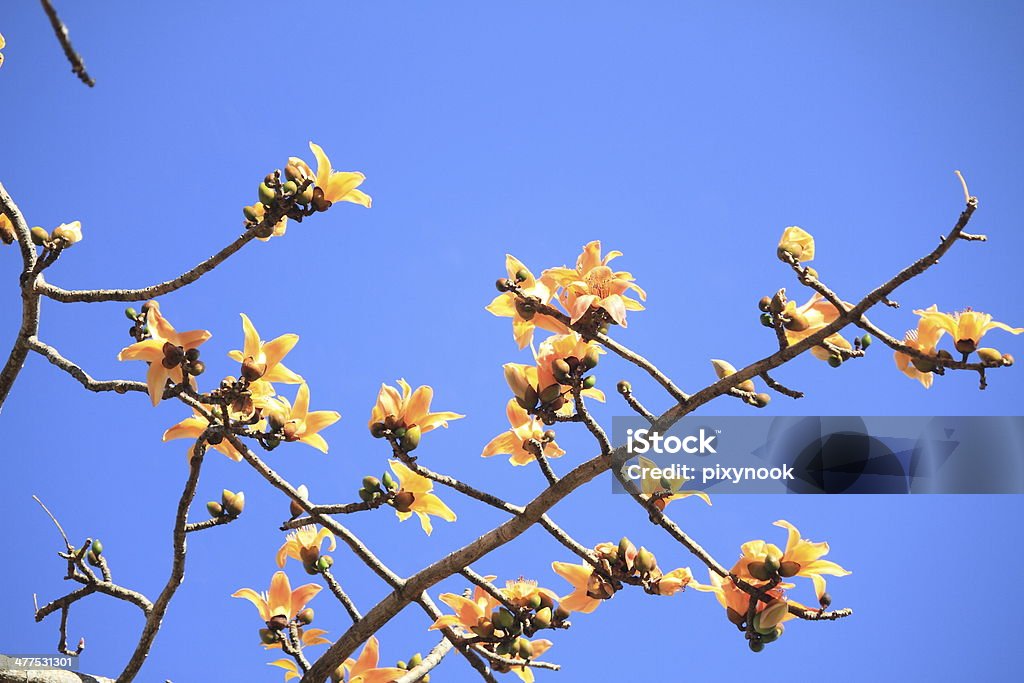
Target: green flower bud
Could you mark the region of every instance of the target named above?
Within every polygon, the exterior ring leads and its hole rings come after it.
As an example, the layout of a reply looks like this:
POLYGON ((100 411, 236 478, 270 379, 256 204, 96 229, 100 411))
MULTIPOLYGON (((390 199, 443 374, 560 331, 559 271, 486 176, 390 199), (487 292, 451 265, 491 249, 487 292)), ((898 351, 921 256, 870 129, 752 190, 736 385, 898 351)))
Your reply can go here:
POLYGON ((571 616, 571 612, 559 606, 554 610, 553 615, 554 620, 561 622, 565 621, 571 616))
POLYGON ((525 638, 519 638, 516 642, 516 650, 521 658, 526 659, 532 658, 534 654, 534 648, 532 643, 525 638))
POLYGON ((126 317, 132 321, 136 321, 139 315, 134 307, 127 307, 124 312, 126 317))
POLYGON ((422 430, 418 425, 413 425, 407 429, 405 434, 399 438, 399 446, 406 452, 410 452, 416 449, 420 443, 422 430))
POLYGON ((569 375, 571 371, 571 368, 567 361, 563 359, 556 359, 552 364, 551 371, 555 379, 561 383, 566 384, 569 382, 569 375))
POLYGON ((581 385, 583 389, 590 389, 596 387, 597 380, 595 375, 590 375, 584 378, 581 385))
POLYGON ((30 232, 31 242, 37 246, 41 246, 50 239, 50 233, 43 228, 38 226, 32 228, 30 232))
POLYGON ((762 313, 759 319, 762 325, 769 328, 773 328, 774 324, 772 316, 768 313, 762 313))
POLYGON ((588 370, 593 369, 599 363, 600 357, 599 350, 595 347, 591 346, 587 351, 582 360, 583 367, 588 370))
POLYGON ((263 628, 259 629, 259 633, 261 641, 264 644, 269 645, 277 643, 277 637, 275 633, 269 629, 263 628))
POLYGON ((634 563, 636 568, 642 572, 648 573, 657 568, 656 557, 644 547, 641 547, 638 551, 634 563))
POLYGON ((862 349, 867 349, 871 345, 873 341, 873 337, 869 334, 864 334, 860 340, 860 344, 862 349))
POLYGON ((408 664, 409 670, 417 666, 422 663, 423 659, 422 655, 420 653, 416 653, 408 660, 408 664))
POLYGON ((374 492, 361 487, 358 491, 358 496, 362 502, 368 503, 372 501, 374 496, 374 492))
POLYGON ((222 492, 222 504, 224 509, 229 515, 236 516, 240 515, 244 508, 245 501, 243 492, 233 493, 225 488, 222 492))
POLYGON ((550 607, 544 607, 536 612, 532 619, 531 623, 534 629, 548 628, 550 626, 552 619, 552 611, 550 607))
POLYGON ((398 660, 396 663, 396 668, 402 669, 405 670, 409 670, 409 666, 408 663, 403 660, 398 660))
POLYGON ((322 572, 327 570, 332 567, 334 562, 332 557, 328 555, 325 555, 320 557, 317 561, 316 566, 318 570, 322 572))
POLYGON ((764 563, 765 568, 769 575, 773 575, 777 573, 780 567, 779 560, 772 555, 766 553, 764 563))
POLYGON ((269 187, 266 182, 261 182, 258 188, 258 197, 260 202, 265 205, 272 205, 276 200, 276 194, 273 188, 269 187))
POLYGON ((218 517, 222 515, 224 511, 222 505, 215 501, 210 501, 206 503, 206 507, 211 517, 218 517))
POLYGON ((840 366, 843 362, 842 356, 835 354, 829 356, 828 363, 831 367, 836 368, 840 366))
POLYGON ((492 612, 490 620, 495 627, 504 630, 508 630, 516 620, 513 614, 503 607, 500 607, 492 612))
POLYGON ((759 640, 749 640, 748 643, 749 649, 753 652, 758 653, 762 651, 765 647, 763 643, 759 640))
POLYGON ((381 483, 380 480, 373 476, 367 476, 362 479, 363 488, 372 492, 379 489, 381 483))
POLYGON ((312 202, 315 188, 313 183, 310 183, 304 191, 296 195, 296 200, 299 204, 306 205, 310 204, 312 202))
POLYGON ((96 556, 100 556, 103 551, 103 545, 99 539, 97 539, 92 541, 90 550, 95 553, 96 556))
POLYGON ((282 192, 287 195, 293 195, 297 193, 298 189, 298 185, 293 181, 289 180, 282 185, 282 192))
POLYGON ((381 480, 385 488, 389 491, 393 491, 398 488, 398 484, 395 480, 391 473, 387 471, 383 473, 381 480))
POLYGON ((314 613, 313 609, 307 607, 297 613, 296 619, 300 624, 304 625, 308 625, 312 623, 314 619, 314 613))
POLYGON ((760 634, 760 640, 763 644, 767 644, 775 641, 782 635, 783 629, 781 624, 774 628, 770 633, 760 634))
POLYGON ((245 206, 242 210, 244 218, 249 222, 258 222, 261 216, 254 210, 252 206, 245 206))

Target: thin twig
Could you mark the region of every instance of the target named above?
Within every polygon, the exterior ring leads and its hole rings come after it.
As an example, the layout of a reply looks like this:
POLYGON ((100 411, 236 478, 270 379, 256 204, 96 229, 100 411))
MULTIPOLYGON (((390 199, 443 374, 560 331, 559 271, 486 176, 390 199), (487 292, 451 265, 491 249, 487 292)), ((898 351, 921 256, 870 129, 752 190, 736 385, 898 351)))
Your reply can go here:
POLYGON ((62 22, 53 6, 49 0, 41 0, 41 3, 67 59, 70 63, 73 73, 84 83, 91 88, 95 85, 95 81, 88 73, 80 55, 72 46, 66 25, 62 22))

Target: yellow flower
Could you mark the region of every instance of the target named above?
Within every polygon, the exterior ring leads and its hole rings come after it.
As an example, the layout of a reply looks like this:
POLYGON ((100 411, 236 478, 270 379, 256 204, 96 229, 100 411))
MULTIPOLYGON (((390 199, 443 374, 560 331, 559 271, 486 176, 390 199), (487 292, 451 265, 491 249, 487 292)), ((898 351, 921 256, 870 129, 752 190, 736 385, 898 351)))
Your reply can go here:
POLYGON ((671 596, 684 589, 690 584, 693 578, 690 568, 678 568, 654 580, 657 593, 664 596, 671 596))
MULTIPOLYGON (((0 49, 4 48, 6 44, 6 42, 2 34, 0 34, 0 49)), ((4 55, 0 52, 0 66, 4 65, 3 64, 4 59, 4 55)))
MULTIPOLYGON (((386 667, 378 668, 379 658, 379 643, 375 637, 371 636, 367 641, 358 659, 347 659, 341 668, 347 673, 347 683, 389 683, 406 674, 405 670, 393 667, 386 667)), ((332 674, 332 680, 342 681, 340 677, 336 679, 332 674)))
POLYGON ((808 233, 802 229, 796 226, 790 226, 785 229, 779 242, 777 249, 790 253, 799 261, 806 262, 813 260, 815 252, 813 237, 808 233))
POLYGON ((320 528, 319 533, 314 525, 305 525, 286 535, 286 542, 279 549, 276 557, 277 565, 282 568, 286 565, 287 558, 291 557, 302 562, 307 570, 314 567, 320 556, 322 545, 325 540, 329 541, 328 551, 334 551, 336 547, 335 537, 331 531, 325 528, 320 528))
POLYGON ((298 389, 294 406, 284 397, 279 396, 267 401, 268 419, 279 421, 283 425, 282 431, 286 441, 299 441, 315 448, 324 453, 328 453, 328 444, 319 432, 338 421, 341 415, 335 411, 309 411, 310 392, 307 383, 302 383, 298 389))
MULTIPOLYGON (((542 390, 554 384, 561 384, 555 377, 552 365, 555 361, 573 358, 580 360, 593 353, 602 354, 606 352, 594 342, 585 341, 576 331, 566 334, 550 336, 541 343, 536 356, 538 385, 542 390)), ((583 395, 604 402, 606 397, 601 390, 594 388, 582 390, 583 395)))
POLYGON ((778 547, 761 540, 751 541, 741 546, 741 557, 731 571, 739 577, 753 583, 760 581, 750 573, 750 562, 763 561, 767 555, 778 561, 780 575, 784 577, 798 576, 812 579, 816 593, 819 598, 825 593, 826 582, 823 575, 844 576, 852 573, 835 563, 821 558, 829 552, 829 545, 825 542, 813 543, 806 539, 801 539, 797 528, 785 520, 779 520, 773 524, 788 530, 786 549, 781 552, 778 547))
POLYGON ((636 291, 641 300, 646 300, 646 293, 634 283, 632 275, 625 271, 613 272, 607 264, 622 253, 617 251, 611 251, 602 259, 600 241, 593 241, 585 245, 574 269, 564 267, 548 269, 541 276, 550 278, 563 289, 560 295, 560 301, 569 313, 572 323, 576 322, 592 308, 602 308, 616 323, 626 327, 626 310, 644 310, 643 304, 625 295, 628 290, 636 291))
POLYGON ((269 342, 263 342, 248 316, 242 312, 242 318, 244 339, 243 350, 234 350, 229 352, 229 358, 244 364, 243 375, 246 369, 259 376, 249 380, 260 379, 269 382, 279 382, 295 384, 304 382, 303 378, 285 367, 281 362, 298 341, 299 337, 295 334, 282 335, 269 342))
POLYGON ((463 418, 465 416, 451 412, 430 412, 430 405, 434 393, 430 386, 420 386, 413 392, 409 384, 403 379, 399 379, 398 384, 402 392, 390 385, 382 384, 369 421, 370 431, 374 431, 375 425, 382 425, 392 430, 400 428, 408 429, 417 425, 422 433, 426 433, 438 427, 447 427, 447 421, 463 418))
POLYGON ((293 592, 288 577, 284 572, 278 571, 273 575, 269 591, 260 593, 250 588, 243 588, 233 593, 232 597, 247 599, 258 609, 261 619, 266 622, 272 627, 282 627, 287 625, 316 595, 322 589, 319 585, 311 583, 298 587, 293 592))
POLYGON ((536 459, 534 451, 526 449, 525 444, 532 439, 542 444, 544 455, 551 458, 559 457, 566 452, 553 441, 544 443, 544 435, 546 428, 538 418, 531 416, 514 399, 510 399, 506 410, 511 429, 501 433, 489 442, 483 449, 482 457, 488 457, 498 454, 510 454, 509 462, 517 466, 527 465, 536 459))
POLYGON ((456 515, 435 495, 431 492, 433 488, 433 482, 425 477, 417 474, 400 461, 396 460, 390 460, 391 469, 399 480, 399 489, 394 498, 394 505, 398 518, 402 521, 406 521, 414 512, 418 516, 423 530, 429 536, 432 532, 432 525, 429 515, 437 516, 449 522, 456 521, 456 515))
POLYGON ((61 240, 66 248, 80 241, 82 237, 81 225, 80 221, 74 221, 70 223, 63 223, 53 230, 51 234, 51 240, 61 240))
MULTIPOLYGON (((933 357, 936 353, 936 346, 941 336, 945 333, 945 329, 936 324, 935 319, 930 316, 922 316, 918 323, 917 329, 908 331, 903 341, 905 345, 933 357)), ((930 368, 929 362, 915 359, 900 351, 894 351, 894 358, 897 368, 907 376, 918 381, 926 388, 930 388, 933 382, 934 375, 930 368)), ((937 306, 933 305, 923 312, 930 313, 937 312, 937 306)))
MULTIPOLYGON (((690 581, 689 586, 699 591, 713 593, 722 607, 726 609, 731 621, 735 619, 734 623, 744 620, 749 610, 751 596, 738 587, 731 579, 724 579, 709 569, 710 584, 702 584, 694 580, 690 581)), ((780 586, 766 592, 766 596, 775 599, 783 599, 783 589, 781 584, 780 586)), ((768 604, 759 600, 756 609, 757 613, 762 612, 768 604)), ((795 616, 787 613, 780 621, 787 621, 795 616)), ((792 600, 790 604, 802 606, 792 600)))
POLYGON ((599 575, 594 572, 594 568, 588 564, 576 564, 561 562, 552 562, 552 569, 570 583, 574 589, 572 593, 559 599, 559 606, 566 611, 573 612, 592 613, 603 600, 608 599, 614 594, 614 588, 599 575))
MULTIPOLYGON (((513 335, 519 347, 524 348, 532 342, 535 327, 558 333, 565 333, 569 329, 557 319, 536 312, 531 305, 512 292, 500 293, 485 309, 498 317, 513 317, 513 335)), ((549 304, 557 285, 549 277, 544 276, 538 281, 529 269, 513 256, 506 254, 506 268, 509 280, 518 285, 523 296, 536 298, 543 304, 549 304)))
POLYGON ((654 462, 642 456, 638 456, 638 463, 641 469, 641 497, 647 500, 654 499, 654 506, 663 511, 670 502, 692 496, 697 496, 707 504, 712 505, 709 495, 701 491, 680 491, 681 486, 688 480, 684 477, 676 478, 667 478, 654 479, 650 471, 658 467, 654 462))
POLYGON ((954 340, 956 349, 962 353, 968 354, 975 351, 980 340, 985 333, 996 328, 1004 330, 1016 335, 1024 332, 1024 328, 1013 328, 1001 322, 993 321, 990 314, 974 311, 969 308, 951 315, 937 311, 935 306, 925 310, 917 310, 913 312, 950 334, 954 340))
POLYGON ((294 660, 281 658, 267 664, 271 666, 276 666, 285 670, 284 680, 288 681, 294 678, 296 679, 300 679, 301 675, 297 666, 294 660))
MULTIPOLYGON (((357 172, 339 172, 332 169, 329 158, 320 146, 310 141, 309 146, 317 160, 317 170, 315 176, 315 185, 323 190, 325 199, 332 203, 343 201, 356 203, 368 208, 371 206, 371 197, 356 188, 365 180, 364 174, 357 172)), ((308 167, 303 162, 303 166, 308 167)))
MULTIPOLYGON (((257 235, 257 239, 264 242, 269 241, 271 237, 277 237, 282 236, 286 233, 288 218, 287 216, 283 216, 274 227, 270 236, 264 237, 257 235)), ((257 222, 262 221, 266 208, 262 202, 258 202, 246 208, 254 215, 257 222)))
MULTIPOLYGON (((476 585, 471 599, 463 596, 451 593, 440 594, 439 599, 455 611, 455 615, 444 615, 440 617, 432 624, 428 630, 436 630, 446 627, 457 627, 469 632, 480 625, 482 620, 489 618, 493 610, 501 604, 486 591, 476 585)), ((492 581, 497 577, 488 575, 485 580, 492 581)))
POLYGON ((522 608, 529 606, 537 597, 554 603, 558 601, 558 596, 553 591, 539 586, 537 581, 521 578, 507 581, 505 587, 499 590, 506 600, 517 607, 522 608))
POLYGON ((150 398, 154 406, 160 402, 168 378, 175 384, 181 383, 183 379, 180 364, 175 364, 169 368, 164 365, 171 363, 164 350, 177 347, 181 352, 196 348, 210 338, 211 334, 205 330, 195 330, 179 333, 162 315, 156 301, 149 301, 147 311, 147 326, 152 337, 124 348, 118 355, 118 360, 142 360, 150 363, 147 375, 147 384, 150 398))
MULTIPOLYGON (((163 434, 162 441, 166 441, 185 438, 196 441, 210 425, 209 421, 194 409, 194 414, 169 428, 163 434)), ((227 438, 215 444, 210 444, 214 449, 236 462, 242 460, 242 454, 236 450, 227 438)), ((195 443, 188 447, 187 455, 190 460, 194 455, 195 443)))
MULTIPOLYGON (((13 225, 4 213, 0 213, 0 242, 6 244, 10 244, 17 240, 17 236, 13 225)), ((2 55, 0 55, 0 60, 2 60, 2 55)))
MULTIPOLYGON (((322 636, 328 632, 326 630, 315 628, 307 628, 309 629, 298 628, 299 636, 303 646, 313 646, 323 644, 329 644, 332 642, 322 636)), ((264 649, 279 649, 283 647, 279 641, 271 644, 263 643, 264 649)), ((285 680, 288 680, 288 675, 285 680)))
MULTIPOLYGON (((801 306, 797 306, 795 302, 791 300, 786 303, 782 316, 794 322, 785 328, 785 335, 790 345, 794 344, 807 337, 816 333, 836 320, 840 314, 838 309, 816 292, 808 302, 801 306)), ((852 349, 852 345, 843 337, 839 334, 834 334, 826 338, 825 342, 847 350, 852 349)), ((827 361, 831 355, 830 351, 819 344, 809 350, 818 359, 827 361)))

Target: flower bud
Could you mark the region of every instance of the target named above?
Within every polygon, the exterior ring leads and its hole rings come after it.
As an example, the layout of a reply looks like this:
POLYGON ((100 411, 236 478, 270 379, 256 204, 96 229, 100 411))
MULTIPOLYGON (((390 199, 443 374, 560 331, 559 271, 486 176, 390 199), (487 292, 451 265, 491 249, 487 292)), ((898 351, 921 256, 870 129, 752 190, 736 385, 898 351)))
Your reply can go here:
POLYGON ((224 509, 229 515, 236 516, 240 515, 244 508, 245 501, 243 492, 233 493, 225 488, 222 493, 222 504, 224 509))
POLYGON ((41 246, 50 239, 49 233, 44 228, 36 226, 32 228, 30 232, 31 240, 36 246, 41 246))
POLYGON ((540 401, 546 404, 554 401, 561 396, 561 388, 559 384, 552 384, 544 389, 540 394, 540 401))
POLYGON ((827 363, 834 368, 838 368, 843 362, 841 355, 833 354, 829 356, 827 363))
POLYGON ((515 621, 515 618, 513 614, 503 607, 500 607, 491 613, 491 621, 494 626, 504 631, 510 629, 515 621))
POLYGON ((780 259, 784 261, 787 260, 785 256, 787 253, 798 261, 803 253, 803 247, 795 242, 786 242, 779 245, 777 250, 777 254, 780 259))
POLYGON ((943 361, 952 361, 953 357, 951 353, 945 349, 939 349, 936 353, 936 358, 943 361))
POLYGON ((553 361, 551 365, 551 370, 552 374, 557 381, 563 384, 569 384, 569 376, 571 369, 566 360, 560 358, 553 361))
POLYGON ((981 361, 987 364, 1002 364, 1002 360, 1003 356, 1001 352, 996 349, 989 347, 981 347, 983 348, 978 348, 976 352, 981 361))
POLYGON ((293 181, 290 180, 285 182, 282 186, 282 192, 287 195, 295 195, 298 190, 298 185, 293 181))
POLYGON ((581 385, 583 389, 590 389, 596 387, 597 379, 595 375, 589 375, 583 379, 581 385))
POLYGON ((252 206, 246 206, 242 209, 244 218, 249 222, 258 222, 261 217, 261 214, 257 213, 256 209, 252 206))
POLYGON ((770 328, 774 328, 774 323, 771 314, 767 313, 762 313, 759 319, 760 323, 764 326, 770 328))
POLYGON ((866 349, 872 344, 873 338, 870 334, 864 334, 860 340, 860 345, 862 349, 866 349))
POLYGON ((533 657, 534 653, 534 648, 532 643, 526 638, 517 639, 515 648, 520 657, 524 659, 529 659, 533 657))
POLYGON ((818 280, 818 273, 815 268, 810 267, 806 267, 806 271, 805 272, 807 276, 814 279, 818 280))
POLYGON ((829 593, 825 592, 820 596, 819 600, 819 604, 822 609, 827 609, 832 603, 832 599, 829 593))
POLYGON ((771 554, 765 554, 764 565, 767 572, 770 576, 778 573, 780 567, 779 560, 771 554))
POLYGON ((763 312, 767 312, 770 310, 771 298, 764 296, 759 300, 758 305, 759 310, 763 312))
POLYGON ((625 380, 620 380, 616 386, 618 392, 623 395, 631 393, 632 388, 630 382, 625 380))
POLYGON ((363 478, 362 482, 363 488, 369 491, 377 491, 380 487, 381 481, 377 478, 371 475, 363 478))
POLYGON ((303 191, 296 195, 295 199, 299 204, 308 205, 313 201, 314 191, 315 188, 313 183, 310 183, 303 191))
POLYGON ((618 556, 624 560, 635 552, 635 547, 628 538, 624 536, 620 540, 617 548, 618 556))
POLYGON ((761 392, 763 393, 757 393, 753 398, 754 405, 757 407, 762 408, 766 407, 769 403, 771 399, 771 395, 761 392))
POLYGON ((749 649, 753 652, 757 653, 762 652, 765 646, 760 640, 752 640, 754 639, 748 641, 749 649))
POLYGON ((548 628, 550 626, 552 619, 552 611, 550 607, 544 607, 539 610, 536 613, 533 617, 531 623, 534 629, 548 628))
POLYGON ((559 622, 563 622, 571 616, 571 612, 559 606, 554 610, 553 615, 554 619, 559 622))
POLYGON ((318 570, 322 572, 327 570, 332 567, 334 562, 332 556, 327 555, 320 557, 317 561, 316 566, 318 570))
POLYGON ((1003 354, 1002 359, 1003 365, 1008 367, 1013 365, 1015 361, 1014 357, 1010 354, 1003 354))
POLYGON ((935 365, 934 361, 928 358, 916 358, 912 357, 911 362, 918 371, 925 373, 933 371, 935 369, 935 365))
POLYGON ((269 645, 277 643, 277 637, 274 632, 269 629, 263 628, 264 629, 259 629, 259 633, 261 641, 264 644, 269 645))
POLYGON ((276 195, 275 190, 268 186, 266 182, 261 182, 258 188, 258 197, 260 202, 265 205, 272 205, 276 199, 276 195))
POLYGON ((779 638, 782 635, 784 628, 780 623, 769 633, 761 634, 760 639, 761 643, 766 644, 773 642, 779 638))
POLYGON ((314 619, 314 613, 313 609, 306 607, 297 613, 296 619, 300 624, 304 625, 308 625, 312 623, 314 619))
POLYGON ((382 422, 374 422, 370 427, 370 431, 371 435, 375 438, 383 438, 387 430, 386 425, 382 422))
POLYGON ((408 667, 410 670, 415 667, 420 665, 423 660, 421 653, 416 653, 408 660, 408 667))
POLYGON ((509 281, 505 278, 500 278, 495 281, 495 286, 498 291, 503 293, 509 291, 509 281))
POLYGON ((641 547, 638 551, 634 563, 635 567, 640 571, 647 574, 657 568, 656 557, 644 547, 641 547))
POLYGON ((399 446, 407 453, 416 449, 420 442, 422 431, 418 425, 414 425, 407 428, 404 435, 401 436, 398 440, 399 446))
POLYGON ((104 550, 103 545, 99 539, 97 539, 92 541, 90 549, 96 556, 100 556, 104 550))
POLYGON ((206 503, 206 507, 211 517, 218 517, 222 515, 224 511, 223 506, 218 502, 214 501, 210 501, 206 503))
POLYGON ((599 363, 600 355, 598 349, 595 347, 591 346, 587 351, 582 360, 583 367, 587 370, 593 369, 599 363))
POLYGON ((393 477, 390 472, 384 472, 381 479, 384 486, 388 491, 393 491, 398 488, 398 484, 393 477))

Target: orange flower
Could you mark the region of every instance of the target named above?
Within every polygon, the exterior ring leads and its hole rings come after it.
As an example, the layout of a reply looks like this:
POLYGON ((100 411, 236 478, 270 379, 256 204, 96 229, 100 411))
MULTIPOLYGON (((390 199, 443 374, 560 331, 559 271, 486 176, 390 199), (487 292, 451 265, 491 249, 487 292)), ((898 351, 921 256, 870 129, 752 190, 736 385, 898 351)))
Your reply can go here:
POLYGON ((936 310, 936 305, 926 310, 915 310, 914 313, 950 334, 954 340, 956 349, 962 353, 969 354, 976 350, 978 344, 985 333, 993 329, 1001 329, 1016 335, 1024 332, 1024 328, 1014 328, 1000 322, 993 321, 991 315, 968 309, 952 314, 941 313, 936 310))
POLYGON ((813 260, 815 253, 814 237, 801 228, 796 226, 790 226, 785 229, 779 242, 778 247, 778 251, 784 251, 791 254, 795 258, 800 261, 805 262, 813 260))
POLYGON ((684 589, 690 584, 693 579, 692 573, 689 568, 678 568, 655 579, 654 578, 657 594, 665 596, 671 596, 684 589))
POLYGON ((429 515, 437 516, 449 522, 456 521, 456 514, 447 507, 442 500, 432 493, 433 481, 415 473, 399 460, 390 460, 391 469, 399 480, 399 488, 393 500, 393 505, 400 521, 404 521, 411 517, 412 513, 416 513, 419 518, 423 531, 429 536, 432 532, 432 525, 429 515))
MULTIPOLYGON (((710 583, 705 585, 692 580, 688 585, 698 591, 714 593, 716 598, 722 607, 726 609, 731 620, 745 620, 749 608, 751 596, 738 587, 731 579, 724 579, 709 569, 710 583)), ((766 592, 766 596, 776 599, 783 599, 783 588, 780 586, 766 592)), ((759 600, 756 609, 756 613, 762 612, 768 604, 759 600)), ((794 618, 792 614, 788 614, 780 620, 784 621, 794 618)))
MULTIPOLYGON (((554 335, 546 339, 540 344, 536 357, 538 385, 542 390, 554 384, 562 384, 556 379, 552 364, 559 360, 569 360, 570 365, 580 362, 589 355, 593 357, 595 353, 599 355, 606 352, 594 342, 588 342, 575 332, 559 335, 554 335)), ((583 395, 604 402, 605 394, 600 390, 594 388, 582 390, 583 395)))
POLYGON ((310 392, 307 384, 303 383, 298 389, 294 406, 285 398, 279 396, 267 402, 268 419, 283 424, 282 430, 286 441, 300 441, 317 449, 324 453, 328 453, 328 444, 319 432, 338 421, 341 415, 335 411, 309 411, 310 392))
POLYGON ((259 593, 249 588, 241 588, 231 596, 249 600, 258 610, 261 618, 271 627, 283 627, 294 618, 321 589, 319 585, 310 583, 299 587, 293 591, 287 576, 284 572, 278 571, 273 575, 270 587, 268 592, 259 593))
POLYGON ((583 248, 575 269, 564 267, 548 269, 541 276, 551 279, 564 289, 560 295, 560 300, 574 324, 593 308, 603 309, 614 322, 626 327, 626 310, 644 310, 643 305, 625 295, 630 289, 636 291, 641 300, 646 300, 646 293, 634 283, 632 275, 625 271, 613 272, 607 264, 622 253, 617 251, 611 251, 602 259, 600 241, 592 241, 583 248))
MULTIPOLYGON (((535 678, 532 668, 524 664, 510 666, 510 671, 514 673, 525 683, 534 683, 535 678)), ((531 659, 540 657, 551 648, 553 643, 547 639, 536 639, 528 642, 530 642, 532 655, 531 659)), ((518 651, 513 657, 513 659, 522 658, 518 651)))
MULTIPOLYGON (((365 175, 359 172, 344 172, 334 171, 327 155, 319 145, 310 141, 309 146, 317 161, 317 170, 315 176, 315 185, 322 189, 326 200, 333 203, 340 201, 353 202, 370 209, 372 201, 370 196, 357 189, 365 179, 365 175)), ((293 158, 290 163, 300 162, 305 169, 309 168, 305 163, 293 158)))
POLYGON ((403 379, 399 379, 398 384, 401 389, 401 393, 394 387, 382 384, 369 421, 369 427, 372 433, 377 425, 385 426, 390 429, 418 427, 421 433, 426 433, 438 427, 446 427, 449 420, 461 419, 466 416, 450 412, 430 412, 430 405, 434 393, 430 386, 420 386, 413 392, 409 384, 403 379))
MULTIPOLYGON (((197 440, 211 424, 206 418, 194 409, 194 414, 169 428, 163 434, 162 441, 166 441, 185 438, 193 440, 197 440)), ((210 445, 217 451, 237 462, 242 460, 242 454, 237 451, 228 439, 224 438, 219 442, 210 445)), ((187 453, 189 460, 195 455, 195 444, 189 446, 187 453)))
MULTIPOLYGON (((512 292, 500 293, 485 309, 498 317, 513 317, 513 335, 520 349, 532 343, 535 326, 554 332, 563 333, 568 331, 567 327, 555 318, 539 313, 528 303, 512 292)), ((556 288, 555 282, 545 275, 538 281, 526 266, 511 255, 506 255, 506 268, 509 280, 518 285, 520 293, 526 297, 534 297, 544 305, 549 303, 556 288)))
POLYGON ((347 683, 389 683, 405 675, 406 671, 395 667, 384 667, 378 668, 379 658, 379 644, 375 636, 370 636, 357 660, 347 659, 341 667, 331 676, 332 680, 340 682, 342 678, 337 675, 343 670, 347 675, 347 683))
MULTIPOLYGON (((807 303, 798 307, 794 301, 788 300, 781 316, 792 321, 789 326, 785 328, 785 335, 790 345, 816 333, 836 320, 840 313, 837 308, 816 292, 807 303)), ((849 350, 853 347, 846 339, 839 334, 834 334, 826 338, 825 342, 834 346, 849 350)), ((827 361, 832 354, 828 349, 821 345, 811 347, 810 352, 818 359, 827 361)))
POLYGON ((329 530, 323 527, 318 531, 314 525, 305 525, 286 535, 286 541, 278 551, 276 559, 278 567, 284 568, 288 557, 301 561, 307 570, 315 567, 320 555, 322 545, 325 540, 329 541, 329 551, 335 550, 336 544, 335 535, 329 530))
POLYGON ((573 593, 559 599, 559 606, 566 611, 573 612, 590 613, 594 611, 603 600, 611 598, 614 593, 614 588, 599 575, 594 572, 594 568, 588 564, 576 564, 561 562, 552 562, 552 569, 569 582, 574 588, 573 593))
POLYGON ((488 457, 498 454, 508 454, 510 463, 517 466, 527 465, 536 459, 534 451, 526 448, 525 444, 530 440, 535 440, 542 445, 544 455, 551 458, 559 457, 566 452, 553 441, 545 442, 544 435, 546 428, 538 418, 531 416, 518 403, 514 398, 509 400, 506 410, 511 429, 501 433, 489 442, 483 449, 482 457, 488 457))
MULTIPOLYGON (((439 599, 455 611, 455 615, 444 615, 438 618, 431 626, 429 630, 436 630, 446 627, 457 627, 469 632, 480 625, 481 620, 488 619, 494 609, 501 604, 486 591, 476 585, 471 599, 458 594, 446 593, 440 595, 439 599)), ((485 580, 492 581, 497 577, 488 575, 485 580)))
POLYGON ((162 315, 156 301, 148 301, 147 306, 147 325, 151 338, 133 344, 123 349, 118 355, 118 360, 142 360, 148 362, 147 383, 149 395, 154 406, 162 400, 164 389, 168 380, 175 384, 181 383, 183 379, 180 363, 170 363, 176 358, 180 358, 186 352, 196 348, 210 338, 211 334, 205 330, 195 330, 179 333, 162 315))
MULTIPOLYGON (((905 345, 915 349, 926 355, 932 356, 936 355, 936 346, 940 338, 944 334, 945 330, 934 322, 934 318, 922 316, 918 323, 917 329, 908 331, 903 341, 905 345)), ((931 387, 934 376, 929 361, 915 359, 900 351, 894 351, 894 359, 898 369, 908 377, 918 380, 926 389, 931 387)), ((937 312, 937 306, 933 305, 922 313, 937 312)))
POLYGON ((268 382, 279 382, 295 384, 302 383, 303 378, 285 367, 281 362, 298 341, 299 337, 295 334, 282 335, 269 342, 263 342, 248 316, 241 313, 244 338, 243 351, 233 350, 228 354, 231 359, 243 363, 243 375, 247 371, 255 376, 249 377, 250 381, 261 380, 268 382))
POLYGON ((787 529, 788 533, 786 548, 782 551, 776 546, 761 540, 750 541, 741 546, 741 556, 732 570, 735 575, 754 584, 763 582, 752 574, 750 566, 752 562, 763 562, 766 557, 771 557, 779 566, 779 574, 783 577, 799 576, 812 579, 818 599, 825 593, 826 583, 823 575, 844 576, 852 573, 835 563, 821 558, 829 552, 829 545, 825 542, 815 543, 801 537, 796 527, 784 520, 778 520, 773 525, 787 529))
POLYGON ((539 586, 537 581, 521 578, 507 581, 505 587, 499 590, 506 600, 517 607, 524 608, 529 606, 533 607, 537 599, 553 603, 558 601, 558 596, 553 591, 539 586))

